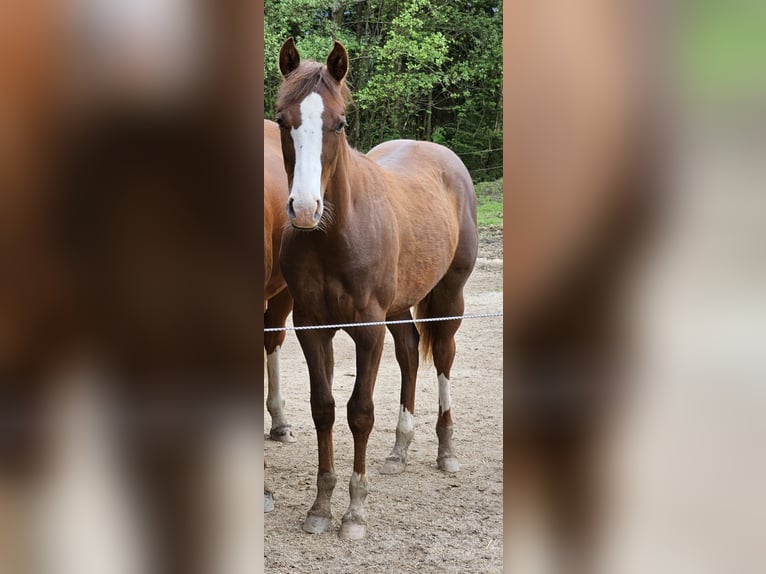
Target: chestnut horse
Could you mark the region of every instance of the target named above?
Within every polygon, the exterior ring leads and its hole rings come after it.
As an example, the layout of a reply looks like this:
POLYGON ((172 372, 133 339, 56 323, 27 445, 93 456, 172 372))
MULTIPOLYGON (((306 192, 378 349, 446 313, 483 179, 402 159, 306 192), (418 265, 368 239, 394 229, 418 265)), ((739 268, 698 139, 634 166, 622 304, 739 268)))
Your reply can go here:
MULTIPOLYGON (((284 170, 278 126, 272 121, 264 120, 264 324, 265 328, 284 327, 286 319, 292 308, 292 301, 279 266, 278 259, 283 231, 287 224, 287 216, 284 208, 287 201, 288 191, 287 179, 284 170)), ((279 350, 285 338, 285 331, 264 332, 264 344, 266 355, 268 384, 266 405, 272 419, 270 434, 272 440, 283 442, 295 442, 294 433, 283 412, 284 404, 280 391, 279 368, 279 350)), ((264 510, 268 512, 274 509, 273 493, 266 487, 264 493, 264 510)))
MULTIPOLYGON (((264 120, 264 324, 266 328, 284 327, 286 319, 292 308, 292 301, 279 266, 278 259, 283 232, 287 224, 287 216, 285 210, 288 194, 287 178, 283 168, 283 163, 278 126, 272 121, 264 120)), ((267 370, 268 384, 267 407, 272 419, 270 434, 272 440, 283 442, 295 442, 293 431, 283 412, 284 402, 280 394, 279 375, 279 350, 285 339, 285 331, 264 332, 264 344, 267 357, 267 370)))
MULTIPOLYGON (((284 79, 278 95, 277 115, 290 191, 287 209, 291 226, 284 233, 280 261, 294 304, 294 324, 300 326, 412 319, 412 306, 422 318, 461 316, 464 310, 463 289, 477 257, 476 198, 470 174, 457 156, 444 147, 430 143, 400 140, 383 143, 365 155, 351 148, 345 137, 345 106, 350 93, 344 82, 348 69, 348 55, 343 45, 336 41, 325 65, 302 60, 291 37, 280 48, 279 63, 284 79)), ((442 471, 455 472, 459 466, 452 442, 453 427, 449 388, 459 319, 425 323, 418 329, 411 323, 389 325, 402 375, 401 402, 394 446, 383 467, 383 473, 400 473, 405 469, 408 447, 414 435, 413 416, 419 340, 425 355, 432 355, 438 379, 439 411, 436 430, 439 441, 437 464, 442 471)), ((356 380, 346 411, 354 442, 353 472, 350 481, 350 505, 342 520, 341 538, 362 539, 366 533, 364 502, 367 494, 366 449, 374 418, 373 391, 386 333, 382 324, 343 327, 356 344, 356 380)), ((302 527, 306 532, 323 532, 332 528, 331 497, 336 482, 332 437, 335 403, 332 392, 333 338, 338 328, 297 330, 309 370, 312 414, 317 433, 319 454, 316 499, 302 527)))

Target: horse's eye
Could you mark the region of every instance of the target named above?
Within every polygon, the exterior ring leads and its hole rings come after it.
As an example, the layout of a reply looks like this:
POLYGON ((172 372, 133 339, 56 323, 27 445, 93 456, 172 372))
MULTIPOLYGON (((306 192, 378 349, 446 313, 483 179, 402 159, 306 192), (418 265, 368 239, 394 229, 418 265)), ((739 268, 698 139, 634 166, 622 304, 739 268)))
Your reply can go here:
POLYGON ((347 125, 345 119, 341 119, 338 124, 335 130, 336 133, 339 134, 342 132, 347 125))
POLYGON ((282 115, 280 114, 278 114, 275 118, 276 123, 280 126, 278 127, 284 127, 284 119, 282 115))

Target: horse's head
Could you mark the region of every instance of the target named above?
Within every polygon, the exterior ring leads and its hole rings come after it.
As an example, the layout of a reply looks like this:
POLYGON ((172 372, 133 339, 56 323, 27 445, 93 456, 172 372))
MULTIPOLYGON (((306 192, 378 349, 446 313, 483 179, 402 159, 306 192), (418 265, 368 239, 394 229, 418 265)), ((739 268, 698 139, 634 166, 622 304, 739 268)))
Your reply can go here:
POLYGON ((293 39, 289 38, 280 49, 279 64, 284 79, 278 95, 276 120, 280 127, 284 160, 290 187, 287 209, 291 225, 301 229, 314 229, 319 226, 325 209, 324 194, 335 169, 339 152, 345 144, 345 110, 348 91, 344 81, 348 68, 348 55, 343 45, 336 41, 325 65, 310 61, 301 61, 293 39))

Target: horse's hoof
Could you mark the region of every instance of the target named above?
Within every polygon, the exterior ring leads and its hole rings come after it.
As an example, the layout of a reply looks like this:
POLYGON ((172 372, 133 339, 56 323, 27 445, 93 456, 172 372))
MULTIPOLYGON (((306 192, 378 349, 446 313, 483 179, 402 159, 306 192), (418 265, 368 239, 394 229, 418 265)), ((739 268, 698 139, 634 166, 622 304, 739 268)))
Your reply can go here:
POLYGON ((292 427, 288 426, 281 426, 283 427, 272 428, 269 435, 271 440, 279 442, 288 443, 293 443, 297 441, 296 437, 294 435, 292 427))
POLYGON ((271 492, 264 492, 264 513, 272 512, 275 507, 273 495, 271 492))
POLYGON ((384 463, 380 471, 382 475, 383 474, 391 475, 400 474, 404 471, 406 467, 406 463, 402 460, 391 458, 387 458, 384 463))
POLYGON ((437 465, 440 470, 445 472, 454 473, 459 471, 459 464, 458 459, 454 456, 446 456, 448 457, 439 458, 437 461, 437 465))
POLYGON ((366 537, 366 524, 361 524, 349 522, 343 522, 338 536, 342 539, 351 540, 360 540, 366 537))
POLYGON ((332 518, 313 515, 308 515, 303 525, 303 531, 314 534, 324 533, 328 531, 332 528, 332 518))

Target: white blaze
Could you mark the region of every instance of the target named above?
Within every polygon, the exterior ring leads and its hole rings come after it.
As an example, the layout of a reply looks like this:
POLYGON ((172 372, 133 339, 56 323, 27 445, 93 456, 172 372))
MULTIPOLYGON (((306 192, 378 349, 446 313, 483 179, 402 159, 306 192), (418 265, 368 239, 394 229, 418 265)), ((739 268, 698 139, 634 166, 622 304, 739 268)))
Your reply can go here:
POLYGON ((449 380, 444 374, 439 374, 438 377, 439 406, 442 413, 443 413, 451 409, 450 384, 449 380))
POLYGON ((323 192, 321 185, 322 166, 321 162, 322 142, 322 115, 324 108, 323 100, 319 94, 315 92, 308 95, 300 104, 301 122, 299 126, 291 130, 295 153, 295 164, 292 188, 290 195, 295 210, 304 209, 310 209, 313 213, 318 201, 321 207, 323 192))

